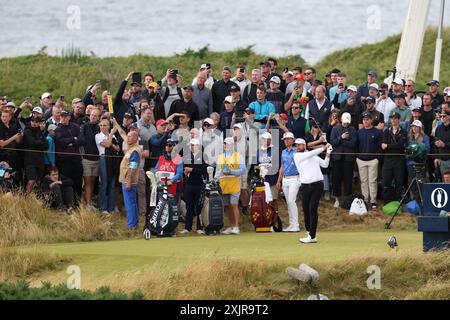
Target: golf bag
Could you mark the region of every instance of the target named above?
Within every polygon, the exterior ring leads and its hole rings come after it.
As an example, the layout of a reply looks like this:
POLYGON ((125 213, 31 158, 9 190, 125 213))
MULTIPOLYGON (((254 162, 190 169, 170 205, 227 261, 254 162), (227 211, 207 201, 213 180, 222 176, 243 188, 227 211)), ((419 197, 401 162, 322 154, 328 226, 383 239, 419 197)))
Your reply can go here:
POLYGON ((223 226, 224 222, 224 208, 222 196, 220 186, 216 180, 212 179, 212 175, 214 168, 208 166, 209 181, 205 182, 205 188, 200 203, 201 203, 200 207, 198 211, 200 215, 200 220, 202 224, 204 230, 207 235, 219 234, 220 230, 223 226))
POLYGON ((264 183, 264 179, 265 175, 267 169, 263 168, 255 167, 256 174, 252 177, 251 182, 252 195, 251 196, 251 204, 250 219, 252 223, 255 227, 255 232, 270 232, 272 227, 275 232, 282 232, 282 223, 277 211, 266 201, 266 188, 264 183))
POLYGON ((154 174, 151 172, 146 172, 147 175, 151 181, 152 185, 152 191, 150 203, 151 210, 146 216, 146 220, 144 228, 144 238, 148 241, 151 237, 151 235, 156 235, 162 237, 168 237, 173 236, 178 225, 179 218, 178 215, 177 198, 172 195, 168 192, 167 184, 163 184, 160 180, 157 185, 154 174))

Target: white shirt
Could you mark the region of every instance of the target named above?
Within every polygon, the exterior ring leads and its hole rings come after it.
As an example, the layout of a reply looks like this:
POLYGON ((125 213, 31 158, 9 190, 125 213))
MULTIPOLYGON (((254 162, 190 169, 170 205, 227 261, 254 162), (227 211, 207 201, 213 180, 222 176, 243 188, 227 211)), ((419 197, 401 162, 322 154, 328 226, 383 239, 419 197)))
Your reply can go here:
POLYGON ((108 136, 101 132, 95 135, 95 139, 97 146, 97 147, 99 151, 99 155, 104 155, 105 153, 105 147, 103 147, 100 143, 104 141, 104 140, 108 140, 108 136))
POLYGON ((317 156, 323 152, 323 148, 319 148, 312 151, 298 152, 294 155, 294 160, 297 170, 299 173, 299 180, 301 184, 309 184, 314 183, 319 181, 323 181, 323 176, 320 167, 327 168, 329 164, 329 157, 326 157, 325 160, 317 156))
POLYGON ((375 104, 375 106, 376 110, 382 113, 383 113, 385 123, 387 123, 391 112, 396 106, 393 100, 389 97, 385 98, 387 99, 382 99, 378 98, 375 104))
POLYGON ((406 98, 407 103, 409 104, 409 109, 410 107, 411 111, 417 108, 421 108, 422 106, 422 101, 421 97, 417 96, 414 98, 406 98))

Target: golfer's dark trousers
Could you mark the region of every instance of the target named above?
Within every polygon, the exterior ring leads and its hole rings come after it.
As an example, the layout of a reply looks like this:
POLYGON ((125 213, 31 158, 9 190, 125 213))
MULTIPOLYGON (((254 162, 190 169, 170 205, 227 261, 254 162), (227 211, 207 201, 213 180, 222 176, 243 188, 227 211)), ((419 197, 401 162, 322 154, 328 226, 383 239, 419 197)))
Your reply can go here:
POLYGON ((332 190, 333 196, 338 197, 342 196, 342 192, 341 187, 343 181, 344 187, 344 191, 343 196, 347 196, 352 193, 353 171, 354 165, 354 161, 345 161, 341 159, 339 160, 332 160, 331 164, 332 174, 332 190))
POLYGON ((395 192, 396 198, 400 199, 404 183, 405 173, 405 157, 385 157, 383 165, 382 172, 383 185, 385 189, 390 187, 395 180, 395 192))
MULTIPOLYGON (((192 229, 193 219, 196 214, 195 209, 199 200, 200 200, 201 194, 203 190, 203 185, 198 185, 186 184, 184 187, 184 200, 186 204, 186 208, 185 227, 186 230, 191 231, 192 229)), ((197 215, 197 230, 203 229, 200 222, 200 217, 201 216, 197 215)))
POLYGON ((317 212, 320 199, 322 195, 324 186, 323 181, 319 181, 314 183, 308 184, 302 184, 300 189, 302 200, 302 204, 304 216, 305 226, 306 229, 309 233, 312 239, 316 237, 316 232, 318 221, 318 212, 317 212))
POLYGON ((73 181, 74 201, 74 207, 78 207, 80 201, 82 196, 82 188, 83 170, 81 161, 81 157, 69 157, 65 158, 62 158, 57 161, 57 165, 61 174, 69 178, 73 181))

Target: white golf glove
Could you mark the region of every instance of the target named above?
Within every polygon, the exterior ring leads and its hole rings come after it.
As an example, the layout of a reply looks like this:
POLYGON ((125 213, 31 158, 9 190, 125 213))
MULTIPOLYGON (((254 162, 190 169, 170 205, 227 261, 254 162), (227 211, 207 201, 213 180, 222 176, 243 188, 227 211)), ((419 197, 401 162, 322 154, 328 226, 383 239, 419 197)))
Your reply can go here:
POLYGON ((326 154, 331 154, 333 150, 332 146, 330 146, 328 147, 326 152, 328 153, 326 154))

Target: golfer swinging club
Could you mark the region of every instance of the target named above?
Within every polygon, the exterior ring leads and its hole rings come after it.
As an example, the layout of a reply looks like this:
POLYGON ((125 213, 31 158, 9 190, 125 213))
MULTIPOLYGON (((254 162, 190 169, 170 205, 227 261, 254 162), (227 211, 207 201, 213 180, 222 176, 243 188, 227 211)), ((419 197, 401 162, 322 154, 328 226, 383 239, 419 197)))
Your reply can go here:
POLYGON ((294 160, 297 170, 299 173, 299 180, 301 184, 300 190, 302 199, 302 205, 304 214, 305 228, 307 231, 307 237, 298 239, 302 243, 317 243, 316 232, 318 220, 318 215, 317 211, 320 199, 323 192, 323 175, 320 168, 327 168, 329 164, 332 148, 330 144, 328 144, 322 148, 318 148, 312 151, 306 151, 306 142, 302 139, 296 139, 295 144, 298 152, 294 155, 294 160), (327 151, 326 158, 322 160, 318 155, 326 150, 327 151))

